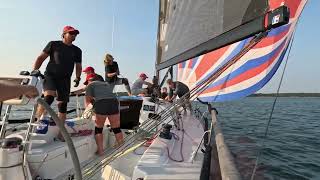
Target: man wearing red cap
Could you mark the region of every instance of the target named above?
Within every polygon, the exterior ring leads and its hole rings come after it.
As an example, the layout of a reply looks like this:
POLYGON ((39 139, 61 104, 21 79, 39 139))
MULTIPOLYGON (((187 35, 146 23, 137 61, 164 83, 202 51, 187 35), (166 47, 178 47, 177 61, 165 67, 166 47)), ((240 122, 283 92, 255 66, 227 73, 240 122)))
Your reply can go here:
MULTIPOLYGON (((50 56, 50 59, 44 72, 45 78, 43 86, 44 90, 44 100, 50 105, 54 100, 54 96, 57 95, 58 107, 59 112, 58 115, 60 119, 64 121, 66 118, 67 104, 69 100, 70 86, 71 82, 71 78, 73 71, 75 65, 76 71, 75 88, 79 85, 82 67, 81 63, 82 61, 82 52, 80 48, 72 44, 79 32, 78 30, 70 26, 64 26, 62 34, 62 41, 50 41, 44 49, 42 53, 38 56, 33 66, 33 70, 38 70, 41 66, 45 59, 50 56)), ((40 114, 43 109, 40 108, 37 115, 39 119, 40 114)))
POLYGON ((143 88, 142 89, 143 85, 146 85, 151 88, 152 84, 146 81, 145 80, 149 77, 144 73, 140 73, 139 78, 137 80, 136 79, 132 85, 131 89, 132 95, 146 95, 148 91, 147 89, 143 88))

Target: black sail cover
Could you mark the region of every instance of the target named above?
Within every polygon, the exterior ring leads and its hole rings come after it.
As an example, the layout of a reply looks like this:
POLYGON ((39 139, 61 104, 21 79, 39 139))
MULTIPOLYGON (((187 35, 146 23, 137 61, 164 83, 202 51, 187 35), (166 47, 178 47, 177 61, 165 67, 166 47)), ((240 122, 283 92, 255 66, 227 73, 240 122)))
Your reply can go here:
POLYGON ((158 41, 157 58, 157 64, 156 68, 159 70, 186 60, 213 50, 242 39, 262 29, 264 25, 264 15, 268 10, 268 0, 160 0, 159 13, 158 41))

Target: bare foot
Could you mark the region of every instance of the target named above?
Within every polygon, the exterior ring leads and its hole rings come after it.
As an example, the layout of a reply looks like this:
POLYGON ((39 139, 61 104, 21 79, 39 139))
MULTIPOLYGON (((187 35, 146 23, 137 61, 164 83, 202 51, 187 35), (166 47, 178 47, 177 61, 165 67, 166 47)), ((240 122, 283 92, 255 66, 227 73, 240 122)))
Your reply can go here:
POLYGON ((101 156, 103 155, 103 152, 99 152, 98 149, 95 153, 96 155, 101 156))

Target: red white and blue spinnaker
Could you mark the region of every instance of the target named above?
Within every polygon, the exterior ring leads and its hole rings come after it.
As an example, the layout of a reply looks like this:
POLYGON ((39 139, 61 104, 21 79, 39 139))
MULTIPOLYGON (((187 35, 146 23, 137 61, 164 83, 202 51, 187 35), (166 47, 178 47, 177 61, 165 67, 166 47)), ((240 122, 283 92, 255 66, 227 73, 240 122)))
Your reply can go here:
MULTIPOLYGON (((247 96, 256 92, 262 88, 273 76, 276 72, 284 58, 288 48, 299 17, 307 0, 288 0, 284 1, 274 0, 269 0, 270 11, 284 4, 289 7, 290 15, 290 19, 288 24, 279 27, 271 30, 265 38, 264 38, 243 56, 233 65, 223 72, 215 81, 210 84, 208 88, 199 95, 199 97, 202 101, 213 102, 217 102, 233 100, 247 96)), ((252 38, 251 37, 232 44, 181 63, 177 65, 177 80, 186 84, 191 89, 201 82, 205 80, 217 71, 222 66, 239 53, 252 38)))

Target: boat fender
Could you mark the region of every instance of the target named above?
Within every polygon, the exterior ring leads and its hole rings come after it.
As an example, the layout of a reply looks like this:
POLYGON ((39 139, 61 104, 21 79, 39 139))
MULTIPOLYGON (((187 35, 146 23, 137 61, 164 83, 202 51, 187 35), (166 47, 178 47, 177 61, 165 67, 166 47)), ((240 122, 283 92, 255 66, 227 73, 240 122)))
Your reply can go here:
POLYGON ((59 103, 58 104, 58 111, 61 113, 66 113, 67 111, 67 102, 61 102, 59 103))
POLYGON ((121 133, 121 131, 120 127, 116 128, 111 128, 111 129, 115 135, 116 134, 121 133))
POLYGON ((102 134, 103 130, 103 128, 95 127, 95 135, 98 134, 102 134))
POLYGON ((44 98, 45 102, 49 104, 50 106, 52 104, 54 100, 54 96, 50 95, 46 95, 44 98))

